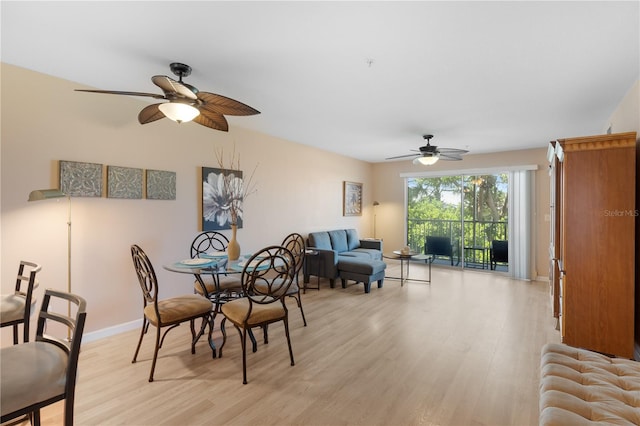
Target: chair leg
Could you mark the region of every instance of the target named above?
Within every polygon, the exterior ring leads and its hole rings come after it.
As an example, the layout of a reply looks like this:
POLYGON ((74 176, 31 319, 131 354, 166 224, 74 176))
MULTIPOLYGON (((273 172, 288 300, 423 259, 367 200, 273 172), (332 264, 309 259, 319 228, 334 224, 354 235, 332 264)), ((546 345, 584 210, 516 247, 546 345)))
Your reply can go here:
POLYGON ((243 327, 241 338, 242 351, 243 371, 243 384, 247 384, 246 363, 246 343, 247 329, 243 327))
POLYGON ((145 331, 146 331, 147 323, 146 316, 143 320, 140 337, 136 348, 132 362, 133 363, 135 363, 139 352, 145 331))
POLYGON ((290 357, 291 362, 291 366, 295 365, 291 342, 290 338, 288 322, 288 317, 285 317, 283 321, 284 322, 285 332, 287 340, 290 357))
POLYGON ((15 324, 12 326, 13 332, 13 341, 14 345, 17 345, 18 343, 18 326, 19 325, 15 324))
POLYGON ((149 378, 149 382, 152 382, 156 364, 158 352, 159 352, 160 345, 160 341, 161 327, 157 326, 156 329, 157 330, 156 335, 156 340, 154 352, 151 369, 149 378))
POLYGON ((40 413, 40 409, 36 409, 32 414, 31 419, 32 426, 40 426, 41 424, 40 413))
POLYGON ((212 338, 212 335, 214 327, 214 318, 213 314, 210 313, 206 318, 203 318, 203 326, 205 322, 205 320, 207 321, 209 326, 208 339, 208 343, 210 347, 212 350, 212 358, 216 359, 216 351, 215 344, 212 338))
POLYGON ((252 352, 257 352, 257 341, 253 333, 252 329, 249 329, 248 332, 250 339, 252 343, 252 352))
POLYGON ((301 300, 300 292, 298 290, 297 294, 298 295, 294 294, 289 295, 289 297, 293 297, 296 301, 301 313, 303 321, 305 328, 307 325, 307 324, 302 305, 301 300))
POLYGON ((190 320, 190 328, 192 337, 191 352, 193 354, 195 354, 195 346, 197 339, 196 340, 196 335, 194 323, 195 322, 192 318, 192 320, 190 320))
POLYGON ((218 354, 221 359, 222 356, 222 352, 224 345, 225 345, 227 336, 226 331, 225 325, 226 323, 226 317, 223 316, 220 327, 221 327, 221 331, 223 336, 223 341, 218 351, 218 354))
POLYGON ((74 422, 74 400, 75 396, 73 392, 72 392, 66 396, 64 403, 64 426, 73 426, 74 422))
POLYGON ((30 325, 29 327, 30 319, 28 315, 25 319, 25 321, 23 324, 23 343, 27 343, 29 341, 29 337, 30 325))

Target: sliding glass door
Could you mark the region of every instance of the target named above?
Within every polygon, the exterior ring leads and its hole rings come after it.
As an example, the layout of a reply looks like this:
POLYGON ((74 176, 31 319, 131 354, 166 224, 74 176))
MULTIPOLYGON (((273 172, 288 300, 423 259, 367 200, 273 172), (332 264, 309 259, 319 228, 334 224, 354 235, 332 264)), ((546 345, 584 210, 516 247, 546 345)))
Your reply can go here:
POLYGON ((508 176, 508 172, 483 175, 462 175, 435 177, 419 177, 407 179, 407 243, 413 250, 423 253, 436 255, 435 263, 462 267, 504 271, 508 270, 507 257, 493 256, 498 251, 492 246, 507 245, 508 237, 508 176), (448 247, 435 247, 447 241, 441 237, 447 238, 451 248, 449 256, 448 247), (430 248, 429 240, 433 242, 430 248))

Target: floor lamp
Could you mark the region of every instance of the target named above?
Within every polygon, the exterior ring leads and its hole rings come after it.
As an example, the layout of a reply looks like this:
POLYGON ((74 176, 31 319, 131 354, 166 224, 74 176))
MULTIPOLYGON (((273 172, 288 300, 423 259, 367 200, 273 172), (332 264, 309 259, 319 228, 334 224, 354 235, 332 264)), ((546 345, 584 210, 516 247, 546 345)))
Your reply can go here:
POLYGON ((379 206, 380 203, 378 201, 374 201, 373 204, 373 226, 374 230, 373 234, 374 239, 376 239, 376 207, 379 206))
MULTIPOLYGON (((67 197, 68 199, 68 219, 67 223, 68 227, 67 256, 67 292, 71 294, 71 220, 71 197, 58 189, 43 189, 39 190, 33 190, 29 195, 28 201, 37 201, 67 197)), ((68 316, 71 317, 71 308, 69 302, 68 309, 68 316)), ((70 328, 69 330, 68 338, 70 339, 70 328)))

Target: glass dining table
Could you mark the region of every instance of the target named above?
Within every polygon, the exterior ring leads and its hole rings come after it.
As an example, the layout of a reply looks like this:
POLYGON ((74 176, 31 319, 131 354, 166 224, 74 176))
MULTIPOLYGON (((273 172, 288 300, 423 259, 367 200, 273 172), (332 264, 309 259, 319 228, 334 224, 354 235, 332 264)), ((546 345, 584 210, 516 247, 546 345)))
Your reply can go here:
MULTIPOLYGON (((192 275, 200 286, 202 295, 212 301, 214 305, 209 321, 212 334, 213 331, 215 319, 220 310, 221 305, 231 300, 241 297, 241 294, 228 292, 220 287, 220 275, 242 274, 248 256, 242 256, 237 260, 229 261, 225 254, 224 256, 220 255, 211 255, 204 257, 183 260, 162 265, 165 270, 172 272, 192 275), (204 277, 210 276, 214 284, 213 291, 208 290, 204 277)), ((214 342, 211 340, 210 345, 216 358, 216 350, 214 342)), ((256 342, 253 333, 249 333, 254 347, 256 347, 256 342)))

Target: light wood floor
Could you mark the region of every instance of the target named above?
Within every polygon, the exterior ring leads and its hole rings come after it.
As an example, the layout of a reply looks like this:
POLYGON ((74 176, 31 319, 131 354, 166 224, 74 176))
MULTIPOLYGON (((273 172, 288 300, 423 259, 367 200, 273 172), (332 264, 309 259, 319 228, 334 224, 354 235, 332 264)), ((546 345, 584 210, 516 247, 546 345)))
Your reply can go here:
MULTIPOLYGON (((310 290, 302 297, 308 324, 305 328, 293 299, 290 304, 290 330, 296 365, 291 367, 282 325, 271 325, 269 345, 261 344, 262 332, 255 332, 260 344, 257 352, 248 354, 248 385, 242 384, 240 339, 231 327, 223 358, 213 359, 205 341, 198 344, 196 355, 190 355, 188 326, 171 331, 160 354, 153 384, 147 381, 153 344, 151 335, 146 336, 137 364, 130 363, 138 337, 138 330, 85 344, 80 359, 75 415, 77 425, 534 425, 538 423, 538 377, 540 348, 547 342, 561 341, 550 313, 548 283, 516 281, 497 274, 434 268, 431 285, 412 281, 401 287, 399 281, 387 280, 381 290, 374 285, 367 296, 361 284, 332 289, 323 280, 320 291, 310 290)), ((43 425, 61 424, 62 407, 59 403, 43 411, 43 425)), ((411 276, 417 278, 426 272, 426 266, 411 264, 411 276)), ((388 275, 398 276, 400 268, 389 260, 388 275)), ((214 337, 219 348, 221 342, 217 319, 214 337)))

